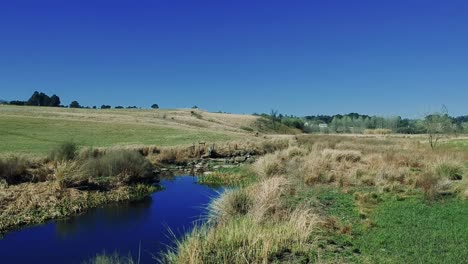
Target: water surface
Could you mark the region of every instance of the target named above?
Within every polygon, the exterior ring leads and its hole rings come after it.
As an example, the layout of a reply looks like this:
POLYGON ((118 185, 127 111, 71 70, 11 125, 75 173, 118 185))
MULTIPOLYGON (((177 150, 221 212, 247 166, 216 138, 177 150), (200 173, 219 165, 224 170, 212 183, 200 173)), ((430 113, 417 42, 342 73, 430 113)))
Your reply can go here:
POLYGON ((110 253, 117 251, 125 255, 130 253, 136 258, 141 242, 141 253, 142 263, 153 263, 152 254, 156 254, 165 249, 166 245, 171 244, 172 237, 168 233, 169 228, 178 236, 190 230, 195 223, 200 223, 201 216, 205 213, 205 209, 210 200, 218 195, 219 190, 197 184, 195 177, 183 176, 168 180, 163 180, 161 184, 165 189, 140 202, 111 205, 89 211, 85 214, 62 221, 52 221, 43 225, 27 228, 7 234, 0 242, 0 254, 2 263, 80 263, 103 251, 110 253))

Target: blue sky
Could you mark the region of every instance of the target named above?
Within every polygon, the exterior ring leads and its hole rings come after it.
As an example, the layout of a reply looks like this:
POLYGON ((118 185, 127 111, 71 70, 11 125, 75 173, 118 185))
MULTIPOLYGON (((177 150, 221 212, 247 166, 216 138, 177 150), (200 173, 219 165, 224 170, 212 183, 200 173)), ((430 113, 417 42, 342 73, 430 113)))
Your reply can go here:
POLYGON ((468 114, 468 1, 393 0, 389 1, 332 0, 314 1, 207 1, 147 0, 133 1, 22 1, 0 2, 0 99, 27 99, 34 90, 58 94, 65 104, 77 99, 82 105, 134 105, 146 107, 155 102, 166 108, 198 106, 208 110, 241 113, 266 112, 276 109, 283 113, 300 115, 356 112, 389 116, 396 115, 415 117, 437 110, 445 103, 452 115, 468 114))

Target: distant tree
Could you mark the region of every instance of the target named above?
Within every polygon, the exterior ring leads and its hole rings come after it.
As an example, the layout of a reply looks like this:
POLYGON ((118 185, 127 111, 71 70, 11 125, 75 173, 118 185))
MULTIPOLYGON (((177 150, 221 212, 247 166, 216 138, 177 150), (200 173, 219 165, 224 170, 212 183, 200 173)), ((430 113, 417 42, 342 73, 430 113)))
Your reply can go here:
POLYGON ((48 106, 55 107, 59 107, 61 103, 60 98, 56 95, 55 94, 50 97, 48 106))
POLYGON ((121 106, 115 106, 115 109, 123 109, 125 107, 121 106))
POLYGON ((154 104, 150 107, 153 109, 159 109, 159 105, 158 104, 154 104))
POLYGON ((446 107, 444 106, 441 112, 437 112, 426 116, 423 122, 424 126, 427 131, 429 143, 432 150, 435 150, 438 145, 439 141, 446 135, 453 132, 453 124, 452 120, 449 116, 446 107))
POLYGON ((99 108, 104 109, 109 109, 112 107, 109 105, 103 105, 99 108))
POLYGON ((27 102, 27 105, 34 106, 48 106, 50 99, 50 97, 41 92, 40 94, 38 91, 35 91, 32 96, 31 96, 27 102))
POLYGON ((50 97, 44 93, 36 91, 35 91, 31 97, 30 97, 26 103, 26 105, 35 106, 44 106, 59 107, 61 102, 60 103, 60 98, 56 95, 55 94, 51 97, 50 97))
POLYGON ((69 106, 71 108, 81 108, 81 105, 76 101, 72 101, 69 106))
POLYGON ((278 110, 271 109, 273 110, 270 111, 270 115, 269 115, 271 123, 272 123, 272 126, 275 130, 276 128, 276 126, 277 122, 281 121, 281 118, 279 117, 278 110))
POLYGON ((195 105, 191 108, 194 109, 198 109, 198 106, 195 105))
POLYGON ((138 107, 134 106, 128 106, 127 109, 136 109, 138 107))
POLYGON ((97 109, 97 107, 95 106, 93 106, 92 109, 97 109))

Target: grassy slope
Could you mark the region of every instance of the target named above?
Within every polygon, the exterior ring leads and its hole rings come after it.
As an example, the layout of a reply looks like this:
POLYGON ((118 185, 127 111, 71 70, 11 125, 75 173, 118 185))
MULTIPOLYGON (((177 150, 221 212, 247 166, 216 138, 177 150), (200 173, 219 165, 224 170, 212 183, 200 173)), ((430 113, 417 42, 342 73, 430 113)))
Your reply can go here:
POLYGON ((172 145, 191 144, 200 141, 212 142, 217 141, 223 141, 240 137, 243 132, 240 126, 247 126, 253 122, 251 116, 232 115, 201 112, 201 116, 193 116, 189 110, 102 110, 80 109, 64 109, 41 107, 26 107, 0 106, 0 153, 14 152, 40 154, 45 153, 58 143, 69 140, 73 140, 81 145, 100 147, 115 145, 135 145, 146 144, 165 146, 172 145))

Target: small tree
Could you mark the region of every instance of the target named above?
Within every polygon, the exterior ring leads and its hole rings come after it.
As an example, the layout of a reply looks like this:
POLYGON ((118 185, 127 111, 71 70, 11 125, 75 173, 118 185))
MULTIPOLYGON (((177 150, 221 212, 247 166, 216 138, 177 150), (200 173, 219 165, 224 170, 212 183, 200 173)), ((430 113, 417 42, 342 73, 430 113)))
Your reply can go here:
POLYGON ((153 109, 159 109, 159 105, 158 104, 154 104, 150 107, 153 109))
POLYGON ((439 141, 445 136, 453 131, 453 123, 451 118, 449 117, 448 112, 444 106, 441 113, 434 113, 426 116, 424 120, 424 126, 427 132, 428 136, 429 143, 432 150, 435 150, 438 145, 439 141))
POLYGON ((81 108, 81 105, 76 101, 72 101, 69 106, 71 108, 81 108))
POLYGON ((270 112, 270 121, 272 122, 272 126, 275 130, 276 128, 276 124, 281 121, 281 118, 279 117, 278 110, 276 110, 272 109, 270 112))

